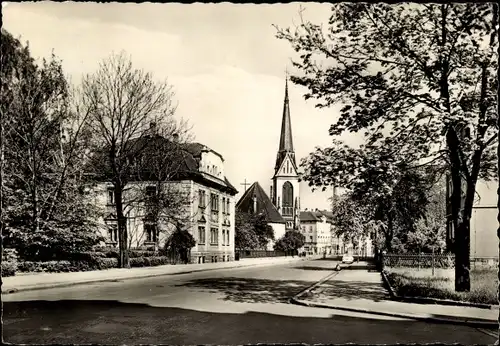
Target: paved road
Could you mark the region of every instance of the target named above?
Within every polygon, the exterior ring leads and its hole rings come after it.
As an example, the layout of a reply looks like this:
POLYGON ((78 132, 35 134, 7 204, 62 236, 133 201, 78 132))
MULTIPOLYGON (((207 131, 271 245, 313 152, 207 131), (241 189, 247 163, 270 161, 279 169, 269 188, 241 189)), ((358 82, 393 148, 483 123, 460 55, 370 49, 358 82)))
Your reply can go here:
POLYGON ((228 269, 143 279, 139 279, 17 293, 3 296, 4 341, 12 343, 28 343, 71 344, 76 343, 117 344, 225 344, 270 343, 346 343, 350 342, 362 344, 429 343, 433 342, 471 344, 492 344, 496 338, 474 328, 421 322, 292 305, 288 303, 289 298, 330 273, 325 267, 333 267, 333 261, 309 261, 263 267, 228 269))

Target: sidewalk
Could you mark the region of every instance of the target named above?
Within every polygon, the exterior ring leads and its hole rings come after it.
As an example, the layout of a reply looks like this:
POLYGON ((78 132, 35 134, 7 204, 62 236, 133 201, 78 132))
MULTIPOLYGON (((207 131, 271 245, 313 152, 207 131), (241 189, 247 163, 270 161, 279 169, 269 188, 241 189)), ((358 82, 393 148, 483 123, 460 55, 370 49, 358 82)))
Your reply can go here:
POLYGON ((240 261, 222 262, 198 264, 187 264, 167 265, 152 267, 145 267, 126 269, 117 268, 105 270, 81 272, 59 273, 46 273, 18 274, 15 276, 2 278, 2 294, 14 293, 20 291, 44 289, 48 288, 70 286, 74 285, 99 282, 143 278, 166 275, 184 274, 194 272, 254 266, 262 266, 293 262, 310 259, 296 256, 294 257, 277 257, 240 259, 240 261))
POLYGON ((472 325, 485 328, 498 328, 497 320, 499 315, 498 309, 485 309, 474 307, 453 306, 432 304, 419 304, 402 302, 391 300, 389 293, 383 286, 381 274, 373 269, 357 269, 353 266, 348 271, 344 269, 336 275, 321 283, 308 292, 304 292, 293 298, 294 302, 303 305, 330 308, 349 311, 368 313, 436 322, 472 325))

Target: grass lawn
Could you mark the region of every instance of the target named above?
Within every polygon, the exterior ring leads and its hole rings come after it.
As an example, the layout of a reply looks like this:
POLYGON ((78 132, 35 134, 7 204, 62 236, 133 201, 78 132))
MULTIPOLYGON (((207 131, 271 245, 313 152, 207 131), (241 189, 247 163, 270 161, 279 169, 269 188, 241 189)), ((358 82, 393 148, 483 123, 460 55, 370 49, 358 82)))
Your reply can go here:
POLYGON ((427 297, 441 299, 446 299, 459 301, 497 305, 498 285, 497 268, 493 267, 471 268, 471 288, 470 292, 454 292, 454 269, 436 269, 433 277, 431 268, 422 269, 414 268, 393 268, 387 267, 384 270, 389 281, 392 287, 398 295, 412 297, 427 297))

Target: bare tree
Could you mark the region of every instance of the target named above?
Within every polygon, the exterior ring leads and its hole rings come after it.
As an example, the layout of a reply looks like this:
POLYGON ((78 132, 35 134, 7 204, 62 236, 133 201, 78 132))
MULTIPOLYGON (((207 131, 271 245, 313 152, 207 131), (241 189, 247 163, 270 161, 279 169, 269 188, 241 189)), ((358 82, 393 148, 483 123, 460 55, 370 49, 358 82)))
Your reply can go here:
POLYGON ((120 267, 129 267, 126 215, 124 213, 124 191, 132 177, 135 157, 139 157, 144 148, 132 145, 133 140, 147 135, 148 126, 153 122, 169 122, 175 112, 176 107, 173 103, 173 93, 172 88, 166 81, 158 82, 154 80, 152 74, 133 67, 131 59, 123 53, 112 55, 101 63, 97 72, 83 77, 83 103, 90 113, 90 121, 96 143, 101 147, 100 154, 104 155, 105 177, 110 180, 113 185, 120 255, 119 262, 120 267))

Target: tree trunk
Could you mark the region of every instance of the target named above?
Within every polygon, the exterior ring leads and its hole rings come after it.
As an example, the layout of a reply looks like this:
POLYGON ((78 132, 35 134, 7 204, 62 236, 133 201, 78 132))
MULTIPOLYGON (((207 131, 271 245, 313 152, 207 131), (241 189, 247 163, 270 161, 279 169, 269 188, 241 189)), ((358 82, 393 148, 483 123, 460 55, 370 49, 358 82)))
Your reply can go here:
POLYGON ((118 226, 119 250, 119 268, 130 268, 128 249, 127 245, 128 243, 127 237, 126 218, 123 212, 123 187, 119 183, 115 185, 114 191, 115 197, 116 214, 118 226))

